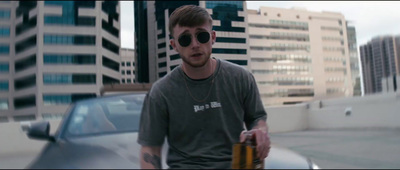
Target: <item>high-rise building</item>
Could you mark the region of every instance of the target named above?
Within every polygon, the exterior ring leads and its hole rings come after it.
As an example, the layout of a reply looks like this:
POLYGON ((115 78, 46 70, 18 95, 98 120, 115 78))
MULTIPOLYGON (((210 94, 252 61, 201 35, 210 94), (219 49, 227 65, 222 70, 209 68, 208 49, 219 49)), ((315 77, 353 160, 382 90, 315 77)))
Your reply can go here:
MULTIPOLYGON (((264 105, 271 105, 294 104, 306 101, 337 97, 353 96, 353 84, 350 66, 348 31, 347 23, 344 16, 340 13, 328 12, 313 12, 298 8, 288 9, 266 7, 262 7, 258 10, 248 10, 249 37, 250 43, 251 69, 257 82, 262 98, 264 105)), ((351 36, 355 36, 355 30, 352 30, 351 36)), ((356 43, 353 39, 352 46, 356 43)))
POLYGON ((8 121, 8 117, 7 116, 12 114, 12 106, 9 105, 12 103, 13 99, 10 95, 11 95, 10 90, 13 88, 9 86, 13 81, 12 74, 10 68, 10 64, 12 64, 13 52, 9 49, 13 48, 12 38, 11 34, 14 34, 11 28, 12 22, 11 18, 13 18, 11 13, 12 5, 10 1, 0 1, 0 123, 8 121))
POLYGON ((2 92, 0 92, 1 101, 0 120, 5 121, 21 121, 25 120, 58 118, 64 113, 71 103, 81 99, 94 97, 100 94, 100 89, 103 84, 120 83, 121 75, 119 70, 120 62, 119 50, 120 46, 120 28, 119 1, 114 1, 0 1, 0 15, 1 33, 6 37, 0 37, 0 51, 1 70, 6 74, 0 75, 2 92), (8 63, 9 70, 7 74, 7 67, 8 63))
POLYGON ((358 50, 356 36, 356 30, 354 26, 350 25, 348 21, 346 22, 347 28, 347 36, 349 53, 350 61, 350 69, 352 81, 353 91, 353 95, 356 96, 361 96, 361 92, 360 73, 360 68, 358 50))
POLYGON ((165 75, 172 70, 182 62, 178 53, 169 45, 170 35, 168 28, 170 14, 177 8, 183 5, 197 5, 206 9, 211 15, 213 19, 213 28, 216 32, 217 38, 216 43, 213 45, 212 56, 217 58, 224 59, 250 69, 250 64, 248 40, 247 17, 247 10, 245 1, 134 1, 135 17, 135 37, 136 61, 137 65, 136 74, 137 82, 143 82, 152 83, 165 75))
POLYGON ((120 70, 121 74, 121 83, 124 84, 136 83, 135 76, 135 49, 121 48, 120 52, 121 60, 120 70))
POLYGON ((385 78, 390 77, 390 78, 398 76, 400 72, 400 36, 391 36, 379 36, 374 38, 365 45, 360 46, 360 56, 362 63, 363 78, 364 86, 364 90, 365 94, 369 94, 373 93, 382 92, 382 79, 385 78))

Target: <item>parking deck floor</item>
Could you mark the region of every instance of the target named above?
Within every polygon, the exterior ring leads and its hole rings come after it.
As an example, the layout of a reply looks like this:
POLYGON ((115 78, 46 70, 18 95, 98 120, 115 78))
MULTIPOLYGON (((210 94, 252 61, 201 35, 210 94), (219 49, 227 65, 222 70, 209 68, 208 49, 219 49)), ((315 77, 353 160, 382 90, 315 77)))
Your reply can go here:
MULTIPOLYGON (((352 130, 311 130, 294 132, 280 133, 271 133, 270 136, 271 140, 274 145, 279 145, 290 149, 310 158, 322 169, 351 169, 355 168, 360 169, 400 169, 400 129, 354 129, 352 130)), ((32 161, 37 153, 17 153, 10 155, 0 155, 0 169, 19 169, 23 168, 31 161, 32 161)))
POLYGON ((312 159, 321 169, 351 169, 355 168, 360 169, 400 169, 400 129, 356 129, 350 130, 333 130, 315 131, 309 130, 305 131, 282 133, 274 133, 270 134, 271 143, 286 147, 312 159))

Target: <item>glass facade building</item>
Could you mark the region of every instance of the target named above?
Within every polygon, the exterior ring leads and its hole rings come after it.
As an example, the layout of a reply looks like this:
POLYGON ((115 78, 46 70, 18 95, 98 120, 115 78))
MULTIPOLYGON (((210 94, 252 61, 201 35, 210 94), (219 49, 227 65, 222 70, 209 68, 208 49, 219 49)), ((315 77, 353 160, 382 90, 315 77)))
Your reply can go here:
POLYGON ((178 53, 169 45, 170 35, 167 23, 170 14, 177 8, 183 5, 197 5, 204 8, 210 13, 213 20, 213 28, 217 33, 217 40, 213 47, 212 56, 218 58, 223 59, 242 66, 249 69, 250 60, 248 54, 248 38, 247 34, 246 5, 245 1, 150 1, 146 2, 138 1, 134 1, 135 17, 135 30, 136 68, 136 78, 137 82, 149 82, 151 83, 164 76, 171 71, 182 62, 178 53), (148 21, 156 21, 153 23, 148 23, 148 21))
POLYGON ((95 97, 100 95, 100 89, 104 84, 119 83, 120 77, 120 58, 119 54, 120 46, 120 7, 118 1, 11 1, 7 3, 0 3, 0 53, 0 111, 0 118, 3 122, 42 119, 59 118, 73 102, 83 99, 95 97))

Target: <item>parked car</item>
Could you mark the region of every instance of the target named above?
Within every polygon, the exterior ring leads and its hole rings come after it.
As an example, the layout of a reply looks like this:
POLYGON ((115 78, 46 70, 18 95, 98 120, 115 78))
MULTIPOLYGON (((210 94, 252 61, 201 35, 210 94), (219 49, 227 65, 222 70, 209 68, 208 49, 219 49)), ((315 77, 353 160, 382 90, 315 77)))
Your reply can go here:
MULTIPOLYGON (((133 169, 140 168, 140 145, 136 142, 138 134, 140 115, 146 92, 138 92, 127 94, 117 94, 90 99, 80 101, 72 105, 56 131, 54 135, 49 134, 50 128, 49 122, 44 121, 31 124, 27 134, 29 138, 49 141, 40 153, 26 168, 31 169, 114 169, 133 169)), ((318 169, 318 166, 314 164, 311 160, 287 149, 272 145, 269 156, 265 160, 265 169, 318 169)), ((168 168, 165 160, 168 146, 166 141, 162 150, 162 168, 168 168)))

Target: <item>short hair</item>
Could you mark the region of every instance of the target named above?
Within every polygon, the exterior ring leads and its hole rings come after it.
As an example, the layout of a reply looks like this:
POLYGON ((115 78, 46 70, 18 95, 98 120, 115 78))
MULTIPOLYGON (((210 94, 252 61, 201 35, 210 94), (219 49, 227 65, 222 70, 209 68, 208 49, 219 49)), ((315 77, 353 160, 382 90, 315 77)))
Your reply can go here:
POLYGON ((172 37, 173 35, 173 28, 177 25, 190 27, 199 26, 203 24, 207 21, 209 22, 212 27, 212 19, 210 15, 204 8, 194 5, 185 5, 180 7, 173 11, 174 12, 170 15, 169 22, 169 30, 172 37))

